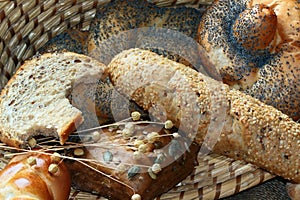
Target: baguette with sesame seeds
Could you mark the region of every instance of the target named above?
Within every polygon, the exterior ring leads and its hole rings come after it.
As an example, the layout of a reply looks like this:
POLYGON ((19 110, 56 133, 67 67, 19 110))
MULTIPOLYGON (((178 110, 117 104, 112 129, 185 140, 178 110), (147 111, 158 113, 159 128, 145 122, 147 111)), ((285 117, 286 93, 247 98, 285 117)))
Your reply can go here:
POLYGON ((265 104, 256 99, 237 90, 231 90, 227 85, 213 80, 181 64, 169 60, 149 51, 138 49, 132 49, 123 52, 116 56, 108 66, 108 70, 112 81, 115 86, 121 93, 125 94, 140 106, 147 110, 154 116, 156 120, 164 120, 168 119, 172 120, 175 126, 181 130, 187 133, 188 137, 201 145, 201 152, 206 153, 211 150, 217 153, 231 157, 235 159, 241 159, 254 164, 277 175, 298 183, 300 182, 300 175, 299 171, 300 161, 300 125, 284 114, 273 107, 265 104))

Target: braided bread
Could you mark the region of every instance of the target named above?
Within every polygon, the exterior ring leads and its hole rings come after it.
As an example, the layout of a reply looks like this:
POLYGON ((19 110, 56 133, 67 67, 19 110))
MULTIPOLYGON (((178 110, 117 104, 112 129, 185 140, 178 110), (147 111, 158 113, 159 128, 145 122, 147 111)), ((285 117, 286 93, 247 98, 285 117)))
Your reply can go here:
POLYGON ((295 0, 282 0, 278 1, 266 0, 233 0, 229 1, 225 0, 216 0, 203 16, 199 25, 197 41, 202 45, 208 53, 212 62, 219 70, 224 82, 228 84, 232 87, 240 90, 280 110, 291 117, 295 120, 299 119, 300 115, 299 106, 300 108, 299 65, 299 44, 300 38, 299 25, 300 21, 299 2, 295 0))

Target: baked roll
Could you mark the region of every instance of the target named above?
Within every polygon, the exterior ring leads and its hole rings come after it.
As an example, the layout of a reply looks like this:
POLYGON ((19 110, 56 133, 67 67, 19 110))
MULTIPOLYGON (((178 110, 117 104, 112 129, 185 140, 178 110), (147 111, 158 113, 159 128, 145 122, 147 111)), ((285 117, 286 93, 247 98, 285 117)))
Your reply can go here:
POLYGON ((2 171, 0 171, 0 199, 13 200, 11 199, 34 200, 68 200, 71 188, 71 181, 69 172, 63 161, 58 156, 54 154, 30 153, 25 153, 25 154, 14 156, 2 171))
POLYGON ((225 0, 216 0, 202 17, 198 30, 198 41, 208 53, 211 61, 220 72, 224 83, 228 84, 233 88, 238 89, 278 109, 291 117, 295 120, 299 120, 300 114, 299 107, 300 107, 299 64, 299 43, 300 39, 299 26, 300 21, 299 6, 299 2, 295 0, 282 0, 278 1, 266 0, 233 0, 229 1, 225 0))

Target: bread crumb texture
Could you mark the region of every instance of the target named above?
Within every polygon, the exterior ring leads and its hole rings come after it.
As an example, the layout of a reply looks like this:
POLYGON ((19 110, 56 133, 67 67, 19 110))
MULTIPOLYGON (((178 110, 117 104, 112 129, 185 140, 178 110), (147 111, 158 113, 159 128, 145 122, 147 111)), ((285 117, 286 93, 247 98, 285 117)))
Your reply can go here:
POLYGON ((83 120, 80 110, 72 106, 67 97, 72 92, 72 88, 76 81, 88 81, 88 77, 101 75, 104 69, 104 65, 86 56, 69 52, 61 53, 45 54, 28 61, 23 64, 16 73, 3 90, 0 99, 0 139, 7 144, 15 146, 22 146, 26 145, 28 139, 37 135, 52 136, 59 137, 61 143, 64 143, 67 138, 69 133, 75 129, 76 124, 80 124, 83 120))

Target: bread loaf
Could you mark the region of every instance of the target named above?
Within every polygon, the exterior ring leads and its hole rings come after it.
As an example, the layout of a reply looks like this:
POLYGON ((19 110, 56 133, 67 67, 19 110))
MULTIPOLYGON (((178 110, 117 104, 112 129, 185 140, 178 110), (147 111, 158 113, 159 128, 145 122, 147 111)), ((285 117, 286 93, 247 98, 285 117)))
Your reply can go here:
POLYGON ((299 144, 300 134, 300 129, 299 125, 286 115, 271 106, 265 104, 254 98, 236 90, 230 90, 228 86, 204 76, 196 71, 178 63, 169 60, 148 51, 137 49, 132 49, 123 52, 115 57, 108 67, 112 82, 121 93, 125 94, 139 105, 150 112, 158 120, 171 120, 177 128, 186 132, 189 138, 197 142, 202 148, 200 152, 204 153, 208 150, 237 159, 243 159, 277 175, 296 182, 300 182, 299 169, 299 155, 300 148, 299 144), (217 125, 225 125, 222 127, 214 127, 217 125))
POLYGON ((71 181, 68 169, 61 160, 57 159, 53 153, 53 155, 47 154, 43 154, 27 153, 25 154, 16 156, 12 158, 8 165, 0 172, 0 199, 11 200, 21 199, 24 200, 68 200, 71 188, 71 181))
POLYGON ((150 50, 156 52, 176 61, 184 63, 187 65, 197 67, 199 66, 199 59, 197 44, 195 40, 197 35, 197 29, 202 13, 196 9, 183 7, 173 8, 160 8, 142 0, 135 1, 131 0, 118 0, 112 2, 104 7, 100 12, 98 12, 90 27, 90 33, 88 41, 88 54, 107 65, 114 56, 124 50, 136 47, 150 50))
POLYGON ((39 54, 51 53, 68 52, 72 52, 80 54, 86 54, 87 52, 87 46, 86 41, 88 36, 88 32, 81 31, 77 29, 69 29, 51 39, 44 45, 39 49, 38 50, 39 54))
POLYGON ((10 145, 24 148, 28 145, 28 141, 32 138, 39 135, 57 137, 63 145, 67 139, 69 134, 75 130, 77 126, 83 122, 82 114, 80 110, 71 105, 67 97, 71 92, 75 82, 88 82, 92 77, 97 78, 101 75, 105 66, 102 64, 88 57, 74 53, 67 52, 59 54, 45 54, 24 63, 2 91, 0 98, 0 137, 1 141, 10 145))
POLYGON ((287 183, 287 192, 289 196, 292 200, 299 200, 300 196, 300 186, 299 184, 287 183))
MULTIPOLYGON (((199 146, 183 137, 182 138, 180 133, 173 132, 177 129, 165 129, 163 124, 137 124, 134 122, 128 122, 116 128, 111 127, 99 130, 100 140, 93 140, 86 143, 84 150, 85 154, 76 157, 87 159, 85 163, 69 160, 65 160, 71 174, 73 187, 81 191, 85 191, 92 192, 113 200, 124 200, 135 199, 132 197, 137 196, 144 200, 150 200, 161 194, 166 192, 183 180, 192 172, 197 164, 197 154, 199 150, 199 146), (90 167, 86 167, 87 163, 90 167)), ((76 153, 71 152, 73 157, 76 153)))
POLYGON ((299 62, 299 43, 300 39, 299 24, 300 22, 299 1, 295 0, 241 0, 216 0, 205 13, 201 19, 198 30, 198 41, 207 51, 212 63, 219 69, 224 82, 233 88, 238 89, 278 109, 291 117, 296 121, 300 118, 300 111, 299 62))
MULTIPOLYGON (((68 142, 73 142, 73 137, 82 139, 74 142, 85 147, 85 155, 79 155, 75 152, 72 156, 79 156, 89 161, 83 162, 73 161, 77 159, 66 160, 67 166, 71 173, 72 183, 75 188, 85 191, 97 193, 112 199, 129 199, 135 194, 140 196, 144 199, 151 199, 169 190, 191 173, 197 163, 196 159, 199 146, 192 142, 187 140, 178 133, 173 136, 174 130, 164 129, 162 124, 143 126, 135 126, 129 123, 118 130, 105 129, 100 131, 99 138, 91 143, 90 139, 95 140, 86 129, 97 127, 101 124, 105 124, 129 117, 131 111, 139 111, 139 118, 144 119, 148 117, 146 113, 134 103, 117 92, 104 72, 105 66, 86 56, 68 52, 60 53, 44 54, 25 63, 6 87, 1 96, 1 140, 10 145, 24 148, 31 145, 28 139, 41 136, 57 136, 63 144, 75 129, 79 135, 72 135, 68 142), (123 165, 125 168, 121 173, 118 168, 123 165), (154 172, 150 170, 152 166, 158 167, 154 172), (135 171, 139 166, 139 172, 135 171)), ((37 180, 41 187, 46 188, 42 183, 37 180)), ((25 191, 14 195, 25 195, 25 191)), ((42 194, 49 195, 42 190, 39 190, 42 194)), ((42 199, 47 197, 36 197, 42 199)))

